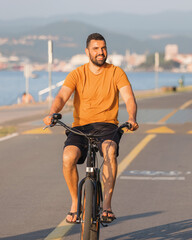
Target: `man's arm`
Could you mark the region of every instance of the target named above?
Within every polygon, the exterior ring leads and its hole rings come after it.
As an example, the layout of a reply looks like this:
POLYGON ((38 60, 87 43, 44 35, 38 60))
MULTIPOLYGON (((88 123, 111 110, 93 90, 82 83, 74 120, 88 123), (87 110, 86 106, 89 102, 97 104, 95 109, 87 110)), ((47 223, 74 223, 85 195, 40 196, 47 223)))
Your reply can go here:
POLYGON ((133 91, 132 90, 131 85, 130 85, 122 87, 119 91, 126 105, 127 113, 128 111, 129 117, 128 122, 132 124, 132 131, 136 130, 138 127, 138 125, 136 121, 137 111, 137 106, 133 91))
POLYGON ((44 118, 44 120, 43 120, 46 125, 50 125, 51 123, 51 116, 53 113, 57 113, 61 111, 70 97, 73 92, 74 91, 70 88, 66 86, 62 86, 59 92, 55 98, 52 104, 49 115, 44 118))

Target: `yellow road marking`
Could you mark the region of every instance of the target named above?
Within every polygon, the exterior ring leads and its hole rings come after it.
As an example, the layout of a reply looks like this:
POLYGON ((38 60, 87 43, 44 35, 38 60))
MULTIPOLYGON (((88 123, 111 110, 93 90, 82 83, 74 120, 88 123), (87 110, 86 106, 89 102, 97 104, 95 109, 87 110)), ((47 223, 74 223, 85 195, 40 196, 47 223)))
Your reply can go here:
POLYGON ((21 134, 51 134, 52 133, 50 129, 48 128, 47 127, 44 131, 42 127, 40 128, 33 129, 31 130, 25 131, 21 134))
MULTIPOLYGON (((117 179, 123 171, 127 168, 134 159, 144 148, 150 141, 156 137, 156 135, 155 134, 152 134, 148 135, 132 150, 121 162, 118 167, 118 168, 117 179)), ((74 225, 66 222, 66 218, 43 240, 63 240, 65 235, 74 225)))
POLYGON ((192 134, 192 130, 187 132, 188 134, 192 134))
POLYGON ((158 121, 158 123, 164 123, 177 112, 177 111, 186 109, 186 108, 192 104, 192 100, 190 100, 186 102, 178 108, 173 110, 172 112, 168 114, 158 121))
POLYGON ((65 234, 71 229, 74 224, 70 224, 66 222, 66 217, 51 233, 43 240, 62 240, 64 235, 65 234))
POLYGON ((123 171, 127 168, 136 157, 152 139, 153 139, 157 136, 155 134, 151 134, 149 135, 148 135, 133 149, 121 162, 118 166, 118 170, 117 177, 118 178, 123 171))
POLYGON ((148 131, 145 132, 147 133, 171 133, 171 134, 175 133, 173 130, 165 126, 161 126, 163 127, 160 127, 148 130, 148 131))
POLYGON ((159 123, 164 123, 165 122, 176 113, 179 109, 176 109, 174 110, 170 113, 168 114, 164 117, 157 122, 159 123))
POLYGON ((181 106, 180 109, 181 110, 185 109, 192 104, 192 100, 190 100, 188 101, 181 106))

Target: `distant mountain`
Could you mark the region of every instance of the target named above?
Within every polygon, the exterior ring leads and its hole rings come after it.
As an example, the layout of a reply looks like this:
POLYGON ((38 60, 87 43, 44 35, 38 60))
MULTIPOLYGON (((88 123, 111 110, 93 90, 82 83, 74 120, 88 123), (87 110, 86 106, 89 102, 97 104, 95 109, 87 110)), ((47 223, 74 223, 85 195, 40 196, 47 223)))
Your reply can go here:
POLYGON ((28 36, 32 36, 49 35, 54 37, 54 57, 60 59, 70 59, 74 54, 84 53, 86 37, 93 32, 99 32, 104 35, 107 41, 109 54, 115 52, 121 54, 125 54, 126 50, 130 50, 131 52, 142 53, 148 52, 152 53, 156 51, 163 52, 166 45, 169 44, 178 44, 180 53, 191 53, 192 51, 191 45, 192 39, 192 28, 190 23, 192 22, 192 13, 176 12, 166 12, 153 15, 138 15, 119 13, 108 13, 95 15, 77 14, 73 15, 57 16, 50 18, 36 18, 20 19, 12 21, 0 21, 0 37, 9 37, 9 42, 0 46, 0 52, 6 55, 16 54, 21 57, 27 57, 33 61, 47 61, 47 40, 39 39, 31 39, 27 40, 27 44, 21 43, 13 43, 13 39, 22 42, 21 39, 25 39, 28 36))
MULTIPOLYGON (((95 32, 99 32, 105 36, 108 45, 108 49, 109 53, 117 52, 115 53, 125 54, 126 50, 129 49, 132 51, 136 51, 141 53, 145 51, 145 45, 140 41, 128 36, 111 32, 100 28, 83 23, 79 22, 71 21, 65 21, 53 23, 33 29, 33 28, 21 34, 21 33, 14 34, 14 41, 15 40, 22 42, 22 39, 24 39, 28 36, 49 36, 55 39, 54 42, 54 57, 60 59, 66 59, 71 58, 74 54, 84 53, 86 39, 89 34, 95 32)), ((4 54, 8 55, 13 53, 19 56, 25 56, 29 57, 33 61, 47 61, 47 40, 33 40, 30 39, 26 41, 30 44, 11 44, 10 42, 1 46, 0 51, 4 54)), ((13 39, 11 36, 10 39, 13 39)))
POLYGON ((32 18, 18 19, 10 21, 0 21, 0 34, 6 32, 12 33, 24 31, 30 28, 34 28, 47 25, 51 23, 67 20, 70 21, 76 21, 88 24, 104 29, 118 33, 131 36, 135 38, 142 39, 148 38, 152 35, 163 34, 192 36, 192 12, 172 11, 169 11, 156 14, 141 15, 128 13, 116 12, 112 12, 92 15, 88 14, 76 14, 60 15, 52 17, 46 18, 32 18))
POLYGON ((80 21, 86 23, 112 31, 126 35, 127 35, 141 39, 145 39, 150 37, 151 35, 164 34, 178 35, 183 34, 192 36, 192 25, 191 27, 192 19, 192 12, 166 11, 168 12, 163 12, 155 14, 141 15, 128 13, 116 12, 91 15, 87 14, 83 14, 65 15, 65 19, 80 21))

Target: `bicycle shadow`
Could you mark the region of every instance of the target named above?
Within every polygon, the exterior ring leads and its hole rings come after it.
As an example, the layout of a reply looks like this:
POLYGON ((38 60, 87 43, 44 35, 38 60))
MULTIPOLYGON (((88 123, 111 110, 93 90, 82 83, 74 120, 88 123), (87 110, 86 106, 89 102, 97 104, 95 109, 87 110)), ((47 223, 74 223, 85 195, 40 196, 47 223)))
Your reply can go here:
POLYGON ((154 215, 160 214, 164 212, 160 211, 156 211, 154 212, 142 213, 138 214, 125 216, 119 217, 117 215, 117 220, 113 221, 112 223, 108 225, 109 227, 115 225, 120 224, 120 223, 125 221, 139 218, 150 217, 154 215))
MULTIPOLYGON (((0 240, 42 240, 48 236, 54 229, 55 228, 48 228, 50 229, 45 229, 37 231, 31 232, 13 236, 3 237, 1 238, 0 236, 0 240)), ((118 224, 122 222, 123 221, 135 219, 139 218, 148 217, 153 215, 163 213, 159 211, 160 212, 155 212, 143 213, 135 215, 126 216, 118 217, 118 221, 115 221, 109 225, 109 227, 114 224, 118 224)), ((80 225, 78 224, 74 224, 68 232, 67 231, 66 237, 73 236, 80 233, 80 225)), ((62 226, 61 228, 63 228, 62 226)))
MULTIPOLYGON (((119 224, 124 221, 140 218, 149 217, 157 214, 161 214, 163 212, 159 211, 155 211, 157 212, 152 212, 144 213, 133 215, 118 217, 116 218, 118 219, 109 224, 107 228, 111 227, 111 226, 119 224)), ((71 236, 80 232, 80 225, 74 225, 66 235, 67 236, 71 236)), ((101 224, 101 232, 103 227, 101 224)))
MULTIPOLYGON (((192 219, 188 219, 190 220, 179 221, 181 222, 175 222, 155 227, 145 229, 133 232, 117 235, 109 238, 105 238, 105 240, 148 240, 152 239, 165 240, 188 240, 192 239, 192 219)), ((46 229, 27 233, 13 236, 4 237, 0 238, 0 240, 42 240, 55 229, 53 228, 48 228, 50 229, 46 229)), ((138 214, 137 215, 118 217, 119 221, 115 223, 115 222, 111 224, 118 224, 122 222, 123 221, 150 216, 161 213, 159 212, 150 212, 152 213, 138 214)), ((75 224, 66 235, 66 237, 71 237, 73 238, 75 234, 79 234, 80 230, 80 224, 75 224)))
POLYGON ((147 240, 151 239, 166 240, 177 240, 175 239, 182 240, 188 240, 192 239, 192 219, 188 219, 190 220, 186 220, 163 225, 142 230, 130 233, 127 233, 119 235, 112 237, 104 239, 106 240, 147 240))

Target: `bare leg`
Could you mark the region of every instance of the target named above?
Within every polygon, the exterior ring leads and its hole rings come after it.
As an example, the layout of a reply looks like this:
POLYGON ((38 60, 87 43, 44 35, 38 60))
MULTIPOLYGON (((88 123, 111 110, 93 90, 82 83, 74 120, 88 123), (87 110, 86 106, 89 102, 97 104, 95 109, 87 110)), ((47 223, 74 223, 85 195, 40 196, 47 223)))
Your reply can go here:
MULTIPOLYGON (((112 210, 111 205, 112 196, 115 184, 116 177, 117 173, 117 165, 116 152, 117 146, 115 142, 110 140, 105 140, 107 141, 103 142, 102 147, 104 157, 103 174, 104 193, 104 198, 103 209, 106 210, 112 210)), ((109 214, 109 216, 113 217, 114 216, 113 214, 109 214)))
MULTIPOLYGON (((75 212, 77 211, 77 206, 78 196, 77 191, 78 193, 78 173, 76 164, 81 155, 81 153, 78 147, 74 146, 66 146, 63 153, 63 174, 66 182, 72 199, 72 203, 70 212, 74 213, 75 212)), ((67 215, 67 220, 71 222, 71 221, 74 222, 76 221, 76 216, 72 217, 74 216, 67 215)))

